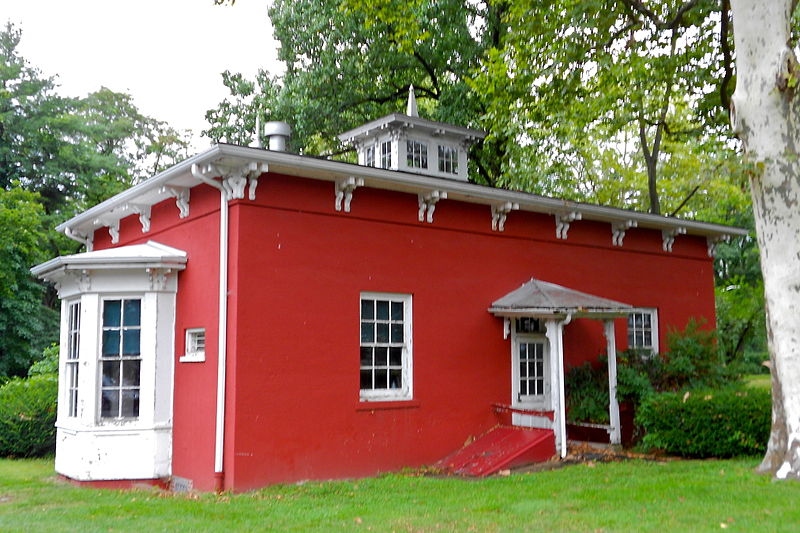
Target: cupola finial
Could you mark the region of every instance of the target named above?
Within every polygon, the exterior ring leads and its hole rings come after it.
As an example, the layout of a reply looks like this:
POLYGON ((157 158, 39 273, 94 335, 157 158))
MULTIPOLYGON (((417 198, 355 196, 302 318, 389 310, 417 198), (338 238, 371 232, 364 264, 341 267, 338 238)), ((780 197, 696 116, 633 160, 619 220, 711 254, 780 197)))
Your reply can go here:
POLYGON ((413 83, 409 87, 409 94, 408 99, 407 110, 406 115, 414 117, 419 117, 418 112, 416 100, 414 90, 413 83))

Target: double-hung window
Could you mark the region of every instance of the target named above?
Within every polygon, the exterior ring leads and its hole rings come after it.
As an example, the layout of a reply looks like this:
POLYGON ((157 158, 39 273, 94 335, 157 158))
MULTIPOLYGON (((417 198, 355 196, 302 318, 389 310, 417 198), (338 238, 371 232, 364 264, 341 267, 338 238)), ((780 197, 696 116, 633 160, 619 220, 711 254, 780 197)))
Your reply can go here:
POLYGON ((141 363, 141 299, 110 299, 103 301, 102 324, 102 348, 100 361, 101 371, 101 418, 135 418, 139 416, 140 379, 141 363))
POLYGON ((388 140, 381 142, 380 147, 380 168, 384 168, 386 169, 391 168, 392 164, 392 142, 388 140))
POLYGON ((406 144, 407 152, 407 167, 428 169, 428 164, 427 145, 421 142, 412 140, 407 140, 406 144))
POLYGON ((411 295, 376 293, 363 293, 361 297, 360 324, 360 399, 365 400, 407 400, 412 398, 412 354, 411 295))
POLYGON ((458 153, 455 148, 448 146, 438 145, 438 168, 440 172, 452 174, 458 174, 458 153))
POLYGON ((79 301, 73 303, 69 303, 67 309, 67 336, 66 369, 67 411, 67 416, 72 417, 77 417, 78 413, 78 385, 80 329, 80 321, 81 305, 79 301))
POLYGON ((365 149, 364 154, 364 165, 374 167, 375 165, 375 145, 369 146, 365 149))
POLYGON ((628 314, 628 345, 629 349, 636 349, 645 352, 654 353, 658 353, 658 319, 656 309, 636 309, 628 314))

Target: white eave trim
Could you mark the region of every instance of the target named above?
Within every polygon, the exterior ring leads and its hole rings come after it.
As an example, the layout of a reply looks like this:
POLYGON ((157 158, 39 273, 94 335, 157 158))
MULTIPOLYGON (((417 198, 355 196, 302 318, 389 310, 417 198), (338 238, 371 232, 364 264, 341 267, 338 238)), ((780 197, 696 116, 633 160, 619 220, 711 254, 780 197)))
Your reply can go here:
MULTIPOLYGON (((365 166, 284 152, 232 145, 218 144, 123 192, 56 227, 63 233, 67 228, 85 234, 102 226, 99 220, 118 219, 133 214, 125 209, 127 205, 136 205, 138 199, 147 193, 152 193, 178 179, 186 181, 191 174, 192 165, 258 162, 269 163, 271 172, 333 182, 353 175, 364 179, 364 186, 413 194, 428 193, 435 190, 447 192, 448 199, 491 206, 507 202, 519 205, 519 210, 551 215, 575 212, 580 213, 582 219, 616 224, 634 222, 638 228, 669 230, 715 238, 748 235, 748 230, 711 223, 688 220, 540 196, 528 193, 493 188, 453 179, 435 177, 365 166)), ((200 183, 195 179, 192 186, 200 183)))
POLYGON ((613 308, 504 308, 492 307, 487 310, 496 316, 506 318, 532 317, 537 318, 563 318, 567 316, 571 316, 575 318, 614 318, 625 317, 634 309, 633 307, 613 308))

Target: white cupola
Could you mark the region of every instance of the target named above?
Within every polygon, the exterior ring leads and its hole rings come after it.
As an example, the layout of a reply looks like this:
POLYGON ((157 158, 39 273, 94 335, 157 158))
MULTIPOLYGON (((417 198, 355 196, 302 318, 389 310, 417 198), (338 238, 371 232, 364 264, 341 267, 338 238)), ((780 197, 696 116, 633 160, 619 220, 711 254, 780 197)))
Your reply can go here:
POLYGON ((487 135, 481 131, 428 120, 419 117, 413 86, 410 85, 406 114, 394 113, 338 135, 342 142, 354 144, 358 155, 358 164, 362 165, 467 181, 468 146, 487 135))

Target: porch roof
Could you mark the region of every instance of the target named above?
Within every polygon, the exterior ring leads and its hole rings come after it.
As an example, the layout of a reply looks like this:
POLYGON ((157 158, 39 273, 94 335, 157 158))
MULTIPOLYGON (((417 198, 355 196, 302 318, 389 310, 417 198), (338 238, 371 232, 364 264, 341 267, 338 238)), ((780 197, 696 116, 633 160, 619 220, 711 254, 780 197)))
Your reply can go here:
POLYGON ((508 317, 561 317, 569 315, 576 318, 583 317, 599 318, 624 316, 630 312, 633 307, 628 304, 578 291, 559 285, 532 278, 520 287, 492 303, 489 311, 497 316, 508 317))

